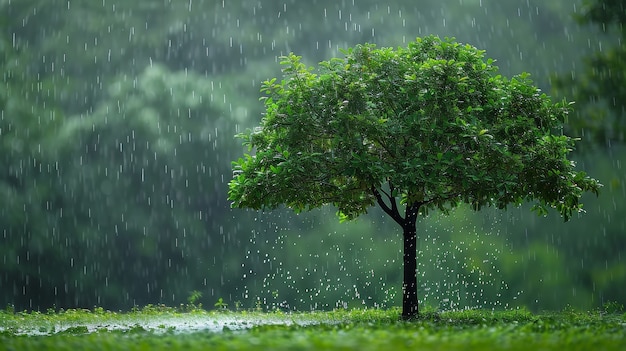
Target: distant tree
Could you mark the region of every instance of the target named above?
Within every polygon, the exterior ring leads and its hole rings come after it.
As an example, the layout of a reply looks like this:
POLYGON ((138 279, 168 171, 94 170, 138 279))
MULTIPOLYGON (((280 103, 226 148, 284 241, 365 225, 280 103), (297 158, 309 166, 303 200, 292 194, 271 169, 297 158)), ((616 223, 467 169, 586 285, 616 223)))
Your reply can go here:
MULTIPOLYGON (((62 195, 55 191, 58 181, 59 167, 53 158, 54 140, 66 116, 54 105, 40 99, 33 88, 47 85, 28 74, 28 67, 24 64, 28 56, 22 49, 14 47, 9 31, 0 31, 0 80, 2 84, 0 91, 0 227, 1 237, 0 254, 3 258, 0 301, 0 305, 13 305, 18 309, 37 308, 41 302, 52 305, 57 297, 52 289, 47 291, 44 287, 67 284, 67 279, 63 280, 65 272, 61 269, 63 261, 57 253, 66 251, 67 243, 50 248, 59 235, 53 228, 58 217, 51 208, 58 205, 62 195)), ((7 15, 0 11, 0 28, 5 21, 7 15)))
POLYGON ((63 183, 58 186, 64 190, 63 216, 57 220, 58 232, 69 236, 76 267, 87 267, 88 275, 69 267, 65 271, 80 276, 81 289, 69 288, 69 294, 76 294, 84 305, 103 305, 115 308, 129 308, 133 305, 163 302, 175 295, 183 299, 188 292, 197 288, 202 280, 216 281, 224 271, 223 266, 216 269, 206 257, 220 257, 230 249, 211 244, 221 239, 218 226, 229 227, 213 220, 223 217, 228 208, 226 204, 226 192, 221 181, 210 177, 212 173, 223 174, 229 171, 232 153, 237 144, 231 138, 218 135, 217 130, 228 135, 236 132, 232 121, 225 117, 221 104, 211 101, 210 96, 217 93, 210 79, 193 72, 173 72, 161 64, 153 64, 132 80, 120 75, 108 88, 108 97, 89 114, 71 117, 57 132, 59 145, 58 162, 63 183))
POLYGON ((533 208, 544 215, 549 207, 555 208, 566 220, 583 208, 579 200, 585 191, 598 192, 600 185, 597 181, 574 169, 575 164, 566 158, 575 141, 559 132, 569 110, 568 103, 554 103, 534 86, 526 74, 507 79, 495 73, 497 69, 490 59, 484 60, 484 51, 446 39, 429 36, 412 42, 405 48, 377 48, 372 44, 360 45, 345 51, 345 56, 320 63, 317 74, 300 62, 301 58, 292 54, 282 60, 284 80, 267 80, 262 87, 266 112, 260 126, 239 136, 254 154, 233 162, 234 176, 229 185, 229 196, 234 206, 258 209, 272 209, 284 204, 298 212, 330 204, 336 206, 341 220, 352 219, 366 212, 369 207, 377 204, 403 229, 404 247, 403 319, 418 315, 416 256, 418 215, 427 215, 430 210, 437 209, 446 213, 463 202, 478 210, 485 206, 504 208, 510 204, 518 205, 526 201, 537 201, 533 208))
POLYGON ((581 135, 589 135, 588 140, 601 145, 609 145, 613 142, 626 142, 626 46, 622 45, 626 37, 626 3, 622 0, 585 0, 580 12, 575 14, 575 18, 581 25, 588 24, 597 25, 605 36, 599 36, 598 41, 597 51, 585 58, 582 73, 559 76, 555 80, 555 87, 559 90, 571 89, 571 94, 578 104, 577 113, 573 114, 570 124, 572 130, 581 135))

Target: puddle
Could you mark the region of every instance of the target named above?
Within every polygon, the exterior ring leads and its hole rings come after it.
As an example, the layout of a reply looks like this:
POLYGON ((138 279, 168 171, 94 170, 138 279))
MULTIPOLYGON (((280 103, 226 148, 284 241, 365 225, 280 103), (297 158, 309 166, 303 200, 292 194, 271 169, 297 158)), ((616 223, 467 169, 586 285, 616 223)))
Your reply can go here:
MULTIPOLYGON (((89 322, 80 321, 63 323, 53 323, 44 321, 35 323, 28 323, 19 324, 8 327, 0 325, 0 333, 10 333, 14 335, 36 336, 58 334, 58 333, 77 334, 112 331, 144 331, 156 333, 188 333, 200 331, 217 332, 243 330, 262 325, 309 325, 322 323, 318 320, 308 319, 304 316, 292 315, 263 315, 255 316, 220 314, 176 314, 172 315, 138 316, 125 316, 115 319, 103 317, 101 321, 89 322)), ((338 321, 328 321, 328 323, 335 323, 338 321)))

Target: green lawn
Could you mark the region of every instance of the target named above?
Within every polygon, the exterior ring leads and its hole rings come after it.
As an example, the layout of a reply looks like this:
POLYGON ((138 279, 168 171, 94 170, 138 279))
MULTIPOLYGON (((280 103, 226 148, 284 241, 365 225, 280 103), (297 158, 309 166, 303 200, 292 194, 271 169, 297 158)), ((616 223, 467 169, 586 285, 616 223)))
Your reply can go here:
POLYGON ((329 312, 294 313, 228 312, 196 310, 184 312, 169 308, 150 306, 139 311, 116 313, 99 310, 91 311, 74 310, 52 313, 22 313, 0 312, 0 350, 251 350, 438 350, 626 350, 626 315, 619 311, 563 312, 534 314, 524 310, 496 311, 473 310, 449 312, 425 312, 418 320, 407 322, 399 320, 399 310, 344 310, 329 312))

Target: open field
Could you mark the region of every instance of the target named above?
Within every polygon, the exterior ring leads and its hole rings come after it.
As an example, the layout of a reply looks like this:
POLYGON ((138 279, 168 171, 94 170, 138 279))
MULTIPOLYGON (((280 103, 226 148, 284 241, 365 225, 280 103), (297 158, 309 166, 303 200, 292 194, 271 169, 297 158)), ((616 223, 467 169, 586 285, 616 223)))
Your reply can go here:
POLYGON ((626 315, 621 311, 603 311, 581 312, 569 310, 553 313, 534 314, 524 310, 496 311, 473 310, 442 312, 424 312, 418 320, 408 322, 399 320, 399 310, 341 310, 329 312, 285 313, 210 311, 195 309, 183 312, 172 308, 150 306, 127 314, 101 310, 75 310, 45 313, 26 313, 0 312, 0 350, 253 350, 373 350, 390 349, 395 351, 408 350, 626 350, 626 315))

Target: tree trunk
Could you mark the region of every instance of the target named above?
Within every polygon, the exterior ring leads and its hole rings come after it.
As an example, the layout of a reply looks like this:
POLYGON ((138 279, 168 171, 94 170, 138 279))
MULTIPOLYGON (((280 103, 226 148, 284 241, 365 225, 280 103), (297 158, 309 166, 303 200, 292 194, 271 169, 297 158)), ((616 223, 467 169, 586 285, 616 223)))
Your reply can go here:
POLYGON ((406 320, 416 318, 419 313, 419 309, 417 291, 417 240, 416 225, 419 206, 412 205, 407 207, 403 225, 402 224, 404 243, 403 259, 404 271, 403 293, 402 318, 406 320))
POLYGON ((406 320, 412 319, 418 316, 419 312, 417 289, 417 243, 416 224, 420 207, 424 204, 419 202, 407 204, 404 217, 401 216, 394 194, 394 186, 389 182, 390 192, 381 191, 373 185, 371 190, 381 208, 397 223, 403 228, 403 245, 404 249, 403 254, 404 279, 402 289, 403 293, 402 314, 402 318, 406 320), (383 193, 388 200, 388 203, 384 202, 383 193))

